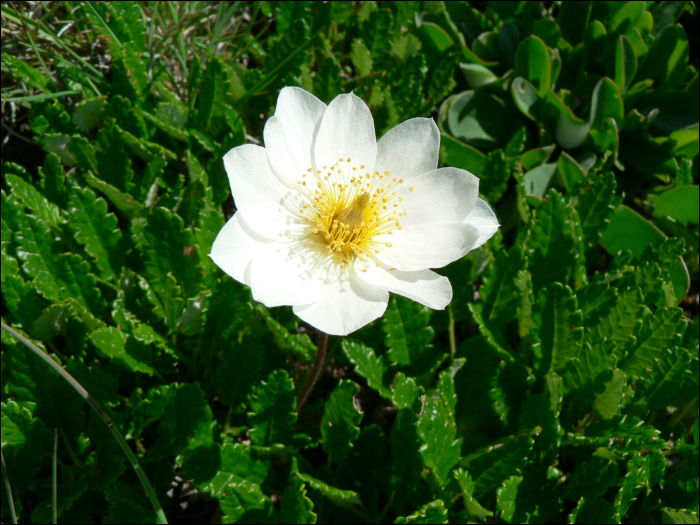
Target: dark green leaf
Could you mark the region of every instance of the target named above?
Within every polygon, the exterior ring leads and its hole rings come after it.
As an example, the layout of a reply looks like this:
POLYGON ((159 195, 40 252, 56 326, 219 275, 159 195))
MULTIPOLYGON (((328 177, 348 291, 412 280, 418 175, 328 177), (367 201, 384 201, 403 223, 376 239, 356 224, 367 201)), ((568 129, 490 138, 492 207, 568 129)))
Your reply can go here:
POLYGON ((413 514, 406 517, 397 518, 394 522, 396 524, 444 524, 448 523, 447 518, 447 511, 442 500, 436 500, 423 506, 413 514))
POLYGON ((353 441, 359 436, 360 431, 358 426, 362 418, 362 414, 355 406, 354 397, 360 390, 358 385, 350 381, 341 381, 326 401, 321 426, 321 433, 323 437, 323 447, 336 463, 342 463, 353 445, 353 441))
POLYGON ((366 346, 361 343, 344 339, 342 342, 342 349, 348 359, 355 367, 355 372, 365 378, 369 387, 375 390, 383 397, 387 399, 392 398, 392 393, 384 384, 384 375, 387 369, 387 363, 383 357, 378 357, 372 349, 366 346))
POLYGON ((263 494, 259 485, 244 480, 239 482, 235 482, 230 484, 225 495, 221 501, 220 506, 223 513, 222 523, 259 524, 270 524, 277 523, 277 517, 273 510, 270 498, 263 494))
POLYGON ((289 443, 293 435, 297 416, 295 410, 296 396, 293 382, 285 370, 276 370, 269 375, 266 381, 262 381, 250 396, 249 403, 252 411, 248 413, 248 420, 252 427, 249 432, 251 440, 255 445, 268 446, 277 443, 289 443))
POLYGON ((456 429, 451 420, 449 409, 441 399, 435 399, 427 397, 420 417, 417 426, 418 433, 424 444, 420 451, 425 466, 433 472, 439 483, 446 484, 449 480, 450 472, 460 459, 460 446, 461 440, 456 439, 456 429))
POLYGON ((524 433, 496 447, 491 447, 472 458, 466 458, 465 462, 468 462, 467 468, 475 483, 474 496, 479 499, 483 496, 494 491, 506 480, 512 476, 517 475, 527 462, 528 455, 533 445, 531 438, 524 433))

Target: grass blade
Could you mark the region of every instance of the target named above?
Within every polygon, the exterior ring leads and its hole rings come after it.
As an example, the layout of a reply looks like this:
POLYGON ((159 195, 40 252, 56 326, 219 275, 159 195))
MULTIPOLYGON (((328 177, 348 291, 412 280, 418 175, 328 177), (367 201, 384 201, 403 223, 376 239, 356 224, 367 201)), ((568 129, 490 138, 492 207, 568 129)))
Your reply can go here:
POLYGON ((4 484, 7 497, 8 505, 10 510, 12 523, 17 525, 17 520, 15 508, 8 474, 4 458, 4 454, 0 451, 0 456, 2 467, 2 472, 3 484, 4 484))
MULTIPOLYGON (((157 496, 144 471, 123 435, 110 417, 99 404, 87 391, 83 386, 79 383, 59 365, 47 354, 31 341, 3 322, 1 327, 8 332, 22 343, 33 351, 46 362, 68 382, 90 405, 95 410, 105 423, 117 441, 124 452, 140 480, 157 516, 159 523, 164 524, 168 523, 157 496)), ((5 470, 3 458, 3 472, 5 470)))

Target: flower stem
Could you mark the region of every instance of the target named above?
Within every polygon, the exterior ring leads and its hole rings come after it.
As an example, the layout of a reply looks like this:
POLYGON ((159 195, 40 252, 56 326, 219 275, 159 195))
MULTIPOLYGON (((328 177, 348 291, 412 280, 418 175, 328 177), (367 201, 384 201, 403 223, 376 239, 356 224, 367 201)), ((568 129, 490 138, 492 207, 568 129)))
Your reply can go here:
POLYGON ((329 335, 321 331, 320 334, 316 357, 308 376, 297 398, 296 411, 298 413, 315 385, 317 381, 325 359, 329 335))

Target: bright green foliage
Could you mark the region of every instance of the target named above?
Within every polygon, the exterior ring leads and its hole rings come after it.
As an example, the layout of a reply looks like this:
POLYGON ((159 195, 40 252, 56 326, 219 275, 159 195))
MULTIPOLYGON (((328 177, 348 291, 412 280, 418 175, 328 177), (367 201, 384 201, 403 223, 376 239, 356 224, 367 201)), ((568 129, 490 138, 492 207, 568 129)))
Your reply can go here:
POLYGON ((294 383, 285 371, 275 371, 270 374, 266 381, 262 381, 250 396, 250 406, 253 411, 248 413, 248 418, 252 428, 250 432, 251 440, 254 444, 267 446, 277 443, 288 443, 291 439, 297 417, 294 411, 295 397, 294 383))
POLYGON ((321 432, 324 443, 324 450, 338 463, 342 463, 360 432, 358 426, 363 416, 355 406, 354 397, 359 391, 359 386, 352 382, 341 381, 326 402, 321 427, 321 432))
MULTIPOLYGON (((697 5, 691 2, 102 2, 5 3, 2 7, 3 145, 1 228, 2 319, 49 351, 109 414, 138 458, 170 523, 698 523, 698 424, 699 120, 697 5), (439 164, 469 171, 479 178, 479 194, 495 213, 501 228, 488 242, 437 272, 449 278, 454 298, 443 312, 392 293, 383 317, 345 338, 331 336, 317 384, 298 414, 295 401, 317 354, 318 330, 299 320, 289 307, 266 308, 208 257, 218 233, 237 210, 221 157, 242 143, 265 145, 264 129, 283 86, 301 86, 326 103, 350 91, 365 101, 373 114, 377 138, 412 117, 434 118, 440 132, 439 164)), ((52 522, 52 433, 58 431, 58 518, 60 523, 154 523, 157 517, 125 455, 104 421, 47 364, 3 330, 1 364, 2 446, 20 524, 52 522)), ((7 496, 2 493, 2 523, 11 522, 7 496)))

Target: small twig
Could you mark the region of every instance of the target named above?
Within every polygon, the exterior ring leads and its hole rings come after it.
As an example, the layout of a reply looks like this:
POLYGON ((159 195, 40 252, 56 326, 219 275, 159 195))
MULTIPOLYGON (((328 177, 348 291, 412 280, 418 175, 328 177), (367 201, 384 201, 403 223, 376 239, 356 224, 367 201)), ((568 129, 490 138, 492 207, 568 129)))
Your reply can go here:
POLYGON ((320 331, 317 354, 306 381, 299 393, 297 400, 296 411, 298 413, 315 385, 317 381, 325 359, 329 335, 320 331))

